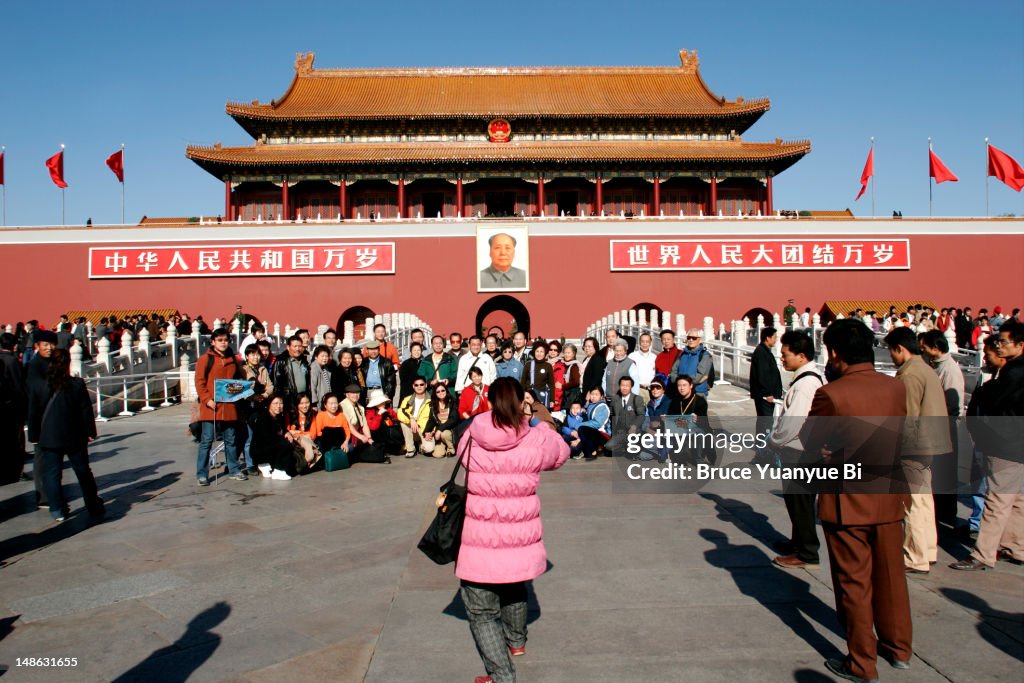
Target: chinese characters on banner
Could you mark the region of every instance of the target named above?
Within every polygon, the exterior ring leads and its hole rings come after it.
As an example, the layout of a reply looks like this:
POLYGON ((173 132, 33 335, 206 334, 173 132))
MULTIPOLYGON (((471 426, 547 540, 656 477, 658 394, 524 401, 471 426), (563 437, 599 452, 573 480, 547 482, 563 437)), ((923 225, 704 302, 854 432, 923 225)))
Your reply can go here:
POLYGON ((294 275, 395 274, 395 242, 367 243, 338 242, 314 244, 261 244, 91 247, 89 255, 89 275, 91 279, 114 278, 207 277, 294 275))
POLYGON ((790 239, 768 240, 747 239, 727 240, 610 240, 611 271, 786 270, 910 270, 909 239, 831 239, 790 239))

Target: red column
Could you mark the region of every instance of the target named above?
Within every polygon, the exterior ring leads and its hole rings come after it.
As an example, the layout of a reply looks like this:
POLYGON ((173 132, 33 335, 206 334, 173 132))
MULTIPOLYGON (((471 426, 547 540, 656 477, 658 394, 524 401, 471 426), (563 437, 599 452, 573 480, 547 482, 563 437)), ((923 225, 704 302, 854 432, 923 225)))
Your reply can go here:
POLYGON ((225 205, 224 216, 226 220, 233 220, 232 215, 232 188, 230 178, 225 181, 225 205))
POLYGON ((461 177, 458 177, 456 183, 456 217, 461 217, 464 215, 463 196, 463 182, 461 177))
POLYGON ((712 215, 717 215, 717 178, 712 176, 710 186, 710 191, 709 214, 712 215))
POLYGON ((596 215, 600 216, 603 210, 603 180, 600 174, 596 175, 595 194, 595 208, 594 210, 596 215))
POLYGON ((766 185, 766 204, 767 206, 766 215, 774 215, 773 202, 773 177, 768 174, 766 185))
POLYGON ((347 184, 343 177, 339 189, 339 216, 343 221, 347 216, 347 184))
POLYGON ((398 183, 397 199, 398 209, 398 215, 400 219, 405 216, 405 189, 404 178, 400 177, 398 183))
POLYGON ((537 193, 537 215, 540 216, 544 214, 545 207, 544 188, 544 180, 542 176, 538 178, 537 193))
POLYGON ((652 214, 650 215, 656 216, 660 215, 661 202, 660 197, 660 178, 656 176, 653 181, 653 201, 652 214))
POLYGON ((289 220, 290 213, 289 209, 288 188, 288 182, 285 178, 282 185, 282 199, 281 220, 289 220))

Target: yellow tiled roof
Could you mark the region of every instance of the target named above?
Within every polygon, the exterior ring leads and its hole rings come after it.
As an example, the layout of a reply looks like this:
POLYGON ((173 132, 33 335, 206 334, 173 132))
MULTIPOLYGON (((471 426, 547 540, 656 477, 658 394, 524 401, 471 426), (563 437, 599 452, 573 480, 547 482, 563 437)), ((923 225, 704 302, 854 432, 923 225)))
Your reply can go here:
POLYGON ((273 120, 383 119, 387 118, 532 117, 712 117, 763 113, 771 106, 767 99, 729 101, 715 95, 701 79, 696 51, 692 53, 680 52, 680 67, 482 67, 397 69, 313 69, 313 53, 298 56, 294 81, 282 97, 269 103, 227 103, 226 112, 234 117, 273 120))
POLYGON ((65 312, 71 322, 73 322, 79 317, 84 317, 95 326, 99 324, 100 319, 107 317, 116 316, 120 321, 130 316, 145 314, 151 319, 155 316, 161 315, 168 319, 179 312, 177 308, 139 308, 137 309, 115 309, 93 310, 72 310, 65 312))

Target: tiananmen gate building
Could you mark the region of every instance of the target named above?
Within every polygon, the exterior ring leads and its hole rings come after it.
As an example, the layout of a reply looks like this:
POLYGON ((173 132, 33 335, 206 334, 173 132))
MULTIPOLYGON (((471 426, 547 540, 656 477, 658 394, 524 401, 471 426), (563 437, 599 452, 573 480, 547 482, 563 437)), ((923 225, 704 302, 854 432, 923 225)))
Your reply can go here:
POLYGON ((186 155, 226 185, 225 216, 231 220, 374 217, 383 218, 590 216, 604 214, 639 216, 756 215, 773 213, 772 179, 810 151, 810 142, 746 142, 741 136, 770 108, 768 99, 728 101, 712 92, 701 77, 696 52, 681 51, 677 67, 595 67, 315 70, 312 53, 297 57, 294 79, 282 97, 267 104, 228 103, 227 111, 256 142, 250 147, 189 147, 186 155))
POLYGON ((667 67, 543 67, 338 70, 313 68, 313 54, 298 55, 293 80, 279 100, 227 105, 227 112, 254 141, 246 146, 189 146, 185 155, 223 184, 223 216, 144 222, 139 225, 0 229, 0 285, 17 294, 0 303, 0 321, 39 319, 47 325, 65 310, 171 309, 212 318, 230 315, 237 303, 256 318, 294 327, 361 325, 368 315, 402 312, 416 315, 439 331, 475 332, 497 320, 507 334, 513 325, 533 335, 577 337, 591 323, 618 310, 655 308, 685 314, 691 327, 710 315, 716 328, 756 310, 780 312, 790 297, 799 309, 820 310, 826 301, 913 300, 1009 310, 1024 301, 1024 221, 1018 218, 864 219, 840 211, 821 218, 781 216, 772 198, 774 178, 810 152, 809 141, 747 141, 748 130, 769 110, 769 100, 727 100, 711 91, 700 75, 697 53, 683 50, 678 65, 667 67), (55 275, 54 286, 38 286, 40 263, 55 275))

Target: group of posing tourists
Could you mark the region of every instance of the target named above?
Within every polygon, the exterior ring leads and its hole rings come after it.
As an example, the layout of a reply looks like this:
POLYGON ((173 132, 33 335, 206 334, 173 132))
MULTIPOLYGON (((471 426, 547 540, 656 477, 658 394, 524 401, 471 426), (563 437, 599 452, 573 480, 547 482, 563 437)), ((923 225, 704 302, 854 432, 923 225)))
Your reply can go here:
POLYGON ((559 428, 577 459, 595 459, 599 453, 610 455, 623 444, 614 437, 637 429, 637 419, 665 414, 707 416, 706 394, 713 383, 713 363, 698 329, 688 331, 684 345, 677 347, 674 331, 661 331, 662 352, 654 352, 652 335, 644 333, 634 340, 609 329, 603 346, 591 336, 581 346, 537 339, 531 345, 522 331, 505 340, 489 336, 435 335, 428 342, 422 330, 411 331, 408 357, 402 358, 381 323, 374 327, 372 339, 357 349, 343 348, 335 331, 327 330, 315 346, 307 330, 298 330, 276 356, 261 324, 254 325, 237 356, 231 348, 227 329, 213 330, 210 349, 195 365, 195 387, 199 398, 192 425, 198 442, 197 481, 204 486, 209 483, 209 451, 216 438, 223 439, 229 477, 241 480, 257 475, 284 480, 319 467, 324 453, 336 449, 345 452, 350 462, 390 463, 392 456, 453 457, 462 430, 471 418, 490 409, 489 388, 498 378, 511 378, 523 387, 528 417, 559 428), (255 393, 245 401, 217 403, 213 396, 217 379, 252 380, 255 393))

